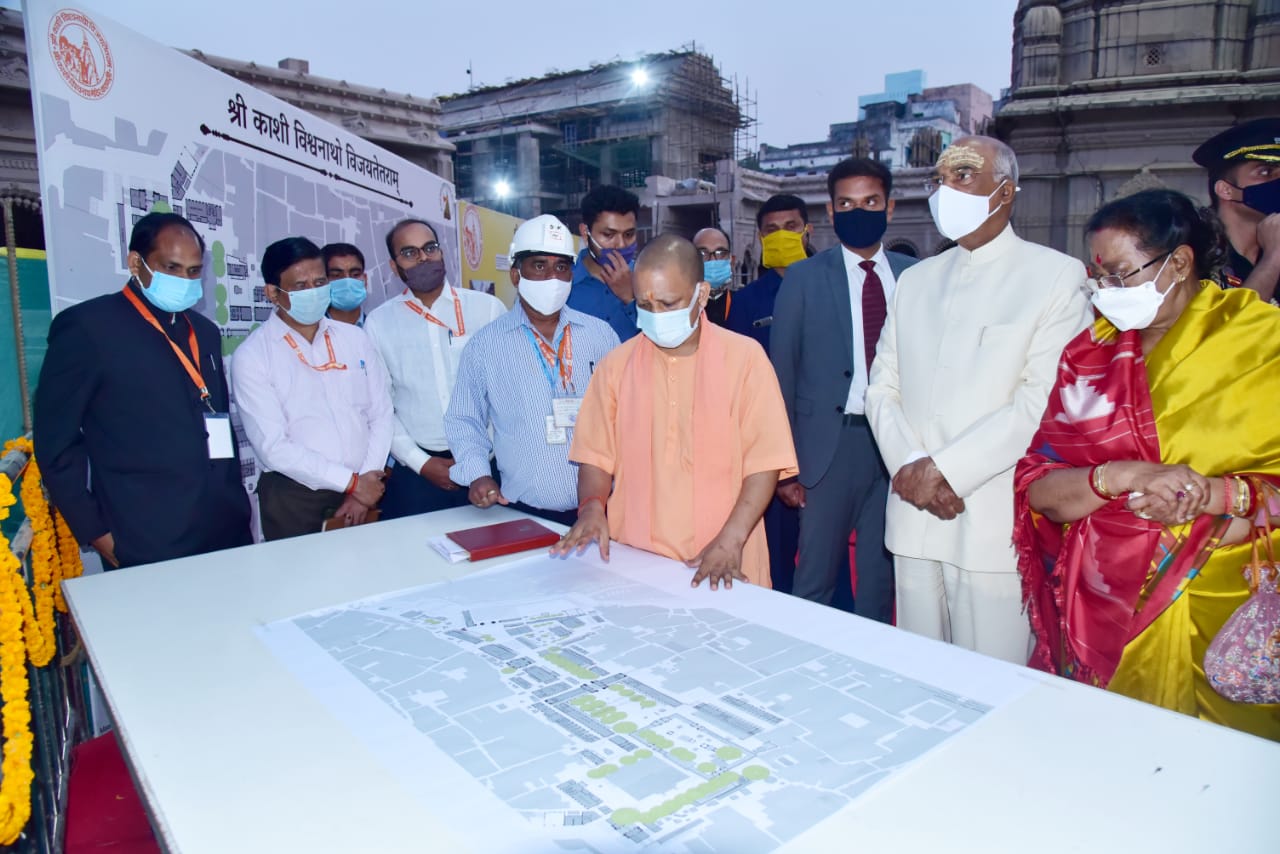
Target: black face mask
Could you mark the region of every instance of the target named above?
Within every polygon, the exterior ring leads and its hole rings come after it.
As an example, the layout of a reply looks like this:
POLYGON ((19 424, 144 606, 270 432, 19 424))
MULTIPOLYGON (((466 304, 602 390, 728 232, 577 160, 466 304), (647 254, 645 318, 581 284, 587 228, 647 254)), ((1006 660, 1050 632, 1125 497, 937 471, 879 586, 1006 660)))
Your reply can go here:
POLYGON ((1244 205, 1265 215, 1280 213, 1280 178, 1266 182, 1242 188, 1242 201, 1244 205))
POLYGON ((833 216, 833 227, 838 238, 846 247, 861 249, 875 246, 881 239, 887 228, 887 210, 876 211, 861 209, 835 212, 833 216))

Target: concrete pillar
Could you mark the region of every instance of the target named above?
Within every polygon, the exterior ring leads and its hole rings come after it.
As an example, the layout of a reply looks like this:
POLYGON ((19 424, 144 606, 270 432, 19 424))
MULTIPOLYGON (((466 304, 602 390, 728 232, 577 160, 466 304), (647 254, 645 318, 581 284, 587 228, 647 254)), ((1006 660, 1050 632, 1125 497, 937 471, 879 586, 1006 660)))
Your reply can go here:
POLYGON ((600 182, 604 184, 611 184, 616 183, 614 150, 612 145, 605 144, 600 150, 600 182))
POLYGON ((475 139, 471 144, 471 163, 472 197, 477 200, 489 200, 493 197, 494 161, 492 139, 475 139))
POLYGON ((516 159, 514 173, 511 180, 513 193, 518 203, 515 208, 519 217, 531 218, 540 214, 540 201, 537 195, 542 184, 540 166, 540 147, 538 138, 530 132, 526 131, 520 134, 516 141, 516 159))

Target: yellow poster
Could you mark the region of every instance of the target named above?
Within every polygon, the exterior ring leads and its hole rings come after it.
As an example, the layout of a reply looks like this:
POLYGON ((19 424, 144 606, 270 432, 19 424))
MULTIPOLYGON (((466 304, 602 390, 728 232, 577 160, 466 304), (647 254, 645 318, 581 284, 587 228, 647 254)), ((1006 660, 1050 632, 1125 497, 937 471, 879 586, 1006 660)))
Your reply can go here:
POLYGON ((515 230, 523 222, 520 218, 464 201, 458 200, 459 240, 463 286, 495 295, 510 307, 515 301, 515 288, 511 285, 508 271, 510 266, 508 253, 515 230))

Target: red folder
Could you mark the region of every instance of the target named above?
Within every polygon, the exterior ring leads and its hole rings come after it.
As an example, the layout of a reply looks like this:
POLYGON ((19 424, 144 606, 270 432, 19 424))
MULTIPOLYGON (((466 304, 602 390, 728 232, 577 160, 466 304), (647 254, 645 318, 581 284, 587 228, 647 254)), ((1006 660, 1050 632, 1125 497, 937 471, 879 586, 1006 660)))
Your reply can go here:
POLYGON ((560 535, 531 519, 526 518, 447 533, 447 537, 469 552, 471 561, 476 561, 552 545, 560 540, 560 535))

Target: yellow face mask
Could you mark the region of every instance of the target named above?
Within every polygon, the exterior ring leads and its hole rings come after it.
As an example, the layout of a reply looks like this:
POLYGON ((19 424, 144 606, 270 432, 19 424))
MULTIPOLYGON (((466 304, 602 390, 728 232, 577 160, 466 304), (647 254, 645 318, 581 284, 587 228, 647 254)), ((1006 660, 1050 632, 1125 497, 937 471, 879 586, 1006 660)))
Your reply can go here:
POLYGON ((803 235, 789 230, 781 229, 762 237, 762 264, 766 267, 772 269, 783 269, 798 261, 803 260, 807 257, 804 246, 803 235))

